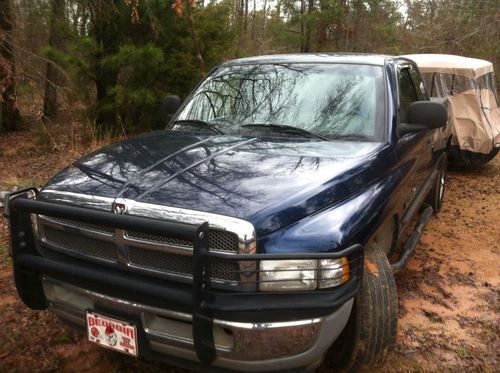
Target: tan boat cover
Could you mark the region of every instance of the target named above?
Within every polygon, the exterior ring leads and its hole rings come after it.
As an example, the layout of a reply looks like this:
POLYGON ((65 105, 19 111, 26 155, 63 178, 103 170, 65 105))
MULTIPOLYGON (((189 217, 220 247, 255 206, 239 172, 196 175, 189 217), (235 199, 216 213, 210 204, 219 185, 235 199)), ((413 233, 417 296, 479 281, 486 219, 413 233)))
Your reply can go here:
POLYGON ((426 73, 432 73, 434 72, 461 75, 473 79, 475 79, 485 74, 494 72, 493 65, 491 62, 484 60, 460 56, 443 54, 413 54, 411 55, 401 56, 415 61, 421 72, 426 73))
POLYGON ((496 100, 491 90, 476 90, 472 89, 459 94, 448 97, 448 117, 452 130, 452 143, 459 146, 460 149, 474 152, 487 154, 492 151, 494 144, 500 144, 500 107, 496 106, 496 100), (481 110, 481 101, 483 108, 481 110))
MULTIPOLYGON (((500 146, 500 108, 497 103, 494 93, 491 89, 483 89, 477 88, 468 90, 448 96, 448 117, 452 130, 452 144, 458 145, 461 150, 487 154, 491 152, 495 146, 500 146)), ((490 62, 478 59, 450 55, 432 54, 417 54, 402 56, 414 60, 422 73, 437 73, 464 76, 470 79, 476 79, 485 74, 493 73, 493 66, 490 62)), ((479 86, 471 82, 470 87, 479 86)))

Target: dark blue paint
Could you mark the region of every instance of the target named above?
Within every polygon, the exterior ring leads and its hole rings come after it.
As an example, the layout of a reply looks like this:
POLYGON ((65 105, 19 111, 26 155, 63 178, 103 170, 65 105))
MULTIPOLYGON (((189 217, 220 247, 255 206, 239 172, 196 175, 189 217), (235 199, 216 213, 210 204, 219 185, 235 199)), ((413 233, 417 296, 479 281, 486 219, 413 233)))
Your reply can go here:
MULTIPOLYGON (((259 252, 313 252, 335 250, 357 243, 365 243, 383 222, 394 216, 400 217, 417 194, 422 183, 430 174, 439 154, 443 153, 445 141, 438 147, 430 148, 427 141, 436 134, 434 130, 397 137, 398 124, 396 59, 380 56, 356 56, 354 61, 385 65, 387 87, 385 105, 386 138, 385 142, 320 141, 298 138, 257 137, 210 135, 197 133, 161 131, 147 134, 108 146, 83 158, 54 177, 44 188, 99 196, 128 198, 143 202, 215 213, 246 219, 255 225, 259 252)), ((232 63, 272 63, 294 60, 293 56, 275 57, 241 60, 232 63)), ((294 62, 325 61, 341 62, 347 58, 328 55, 311 55, 294 62)))
POLYGON ((279 138, 272 139, 198 135, 163 131, 142 136, 112 145, 82 159, 55 177, 45 188, 110 197, 121 197, 146 202, 222 214, 246 219, 254 223, 259 235, 264 235, 281 228, 355 193, 361 188, 374 182, 374 178, 381 177, 386 166, 394 161, 391 149, 379 143, 346 142, 340 141, 329 142, 279 138))

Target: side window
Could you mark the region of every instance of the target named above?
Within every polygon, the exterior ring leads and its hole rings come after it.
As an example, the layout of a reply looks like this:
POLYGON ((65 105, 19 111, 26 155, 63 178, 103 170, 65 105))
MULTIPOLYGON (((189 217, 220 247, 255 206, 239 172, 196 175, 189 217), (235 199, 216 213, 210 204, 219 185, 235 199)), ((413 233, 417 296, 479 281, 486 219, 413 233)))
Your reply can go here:
POLYGON ((412 102, 418 101, 418 97, 413 84, 408 68, 403 68, 405 69, 400 70, 399 77, 399 89, 400 107, 399 114, 401 123, 405 123, 407 120, 407 112, 409 107, 412 102))
POLYGON ((415 87, 418 99, 419 100, 428 100, 428 96, 423 82, 418 71, 417 70, 414 66, 409 66, 409 71, 415 87))

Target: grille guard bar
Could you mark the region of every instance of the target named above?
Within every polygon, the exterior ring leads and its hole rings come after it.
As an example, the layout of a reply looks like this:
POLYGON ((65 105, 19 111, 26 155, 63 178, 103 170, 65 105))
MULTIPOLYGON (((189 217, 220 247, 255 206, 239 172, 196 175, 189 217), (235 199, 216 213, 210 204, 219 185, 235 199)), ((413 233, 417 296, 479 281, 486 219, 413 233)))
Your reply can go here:
POLYGON ((186 307, 192 310, 193 317, 192 322, 194 347, 198 358, 203 364, 210 365, 216 357, 213 333, 213 320, 216 316, 244 320, 282 315, 284 311, 293 312, 293 318, 304 317, 321 312, 327 313, 340 306, 356 294, 361 283, 363 253, 361 245, 354 245, 344 250, 333 253, 245 254, 228 256, 209 250, 209 224, 206 222, 199 225, 157 220, 149 218, 129 215, 120 215, 109 212, 35 200, 38 190, 35 188, 28 188, 7 195, 4 213, 10 224, 10 253, 13 258, 15 282, 20 297, 28 307, 36 309, 46 309, 46 301, 40 280, 40 274, 50 273, 78 281, 88 278, 97 283, 105 284, 116 283, 118 288, 137 295, 143 292, 154 298, 186 307), (72 218, 87 222, 108 225, 122 229, 132 229, 147 233, 165 235, 191 241, 193 245, 193 284, 187 290, 155 283, 141 276, 122 276, 71 263, 62 263, 41 257, 36 248, 30 217, 31 213, 47 215, 62 218, 72 218), (222 291, 211 288, 209 258, 221 258, 225 260, 247 261, 305 259, 335 259, 346 255, 354 266, 350 273, 350 281, 338 288, 302 292, 256 293, 243 293, 222 291))

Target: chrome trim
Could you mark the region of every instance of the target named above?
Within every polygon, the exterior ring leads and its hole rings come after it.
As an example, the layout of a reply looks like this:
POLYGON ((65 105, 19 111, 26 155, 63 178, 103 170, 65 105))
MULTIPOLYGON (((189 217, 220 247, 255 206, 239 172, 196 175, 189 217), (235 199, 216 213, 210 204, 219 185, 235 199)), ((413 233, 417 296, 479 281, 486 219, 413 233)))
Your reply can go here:
POLYGON ((218 325, 224 325, 230 327, 238 328, 243 329, 268 329, 290 327, 305 326, 315 324, 322 322, 322 318, 315 318, 313 319, 298 320, 283 322, 251 323, 237 322, 214 319, 214 322, 217 322, 218 325))
POLYGON ((174 254, 192 256, 192 248, 184 246, 168 244, 164 244, 157 242, 146 240, 141 240, 129 237, 125 231, 123 238, 128 244, 133 246, 142 248, 155 251, 162 251, 168 253, 172 253, 174 254))
MULTIPOLYGON (((188 324, 191 331, 192 314, 165 309, 129 301, 95 292, 51 278, 43 275, 42 280, 45 295, 51 311, 81 326, 85 327, 85 311, 99 305, 104 306, 111 311, 116 310, 122 313, 135 314, 141 317, 141 324, 148 339, 153 346, 155 342, 167 347, 168 346, 186 349, 190 351, 194 350, 192 336, 186 335, 176 335, 174 330, 160 330, 153 327, 153 321, 159 317, 170 322, 180 322, 188 324)), ((243 343, 247 343, 244 336, 246 332, 249 337, 260 331, 264 332, 270 329, 297 328, 314 326, 318 331, 325 319, 325 317, 282 322, 254 323, 237 322, 215 319, 213 321, 217 355, 224 358, 238 357, 240 352, 236 347, 239 343, 238 338, 244 337, 243 343), (233 341, 230 347, 222 342, 220 333, 227 329, 231 330, 230 337, 233 341), (219 338, 215 337, 219 332, 219 338)), ((317 341, 317 335, 308 342, 312 343, 302 346, 306 349, 317 341)), ((283 338, 290 338, 289 334, 283 338)))
MULTIPOLYGON (((255 241, 256 238, 254 226, 248 221, 241 219, 212 213, 140 202, 129 199, 121 198, 113 198, 59 191, 47 189, 40 192, 39 195, 41 199, 53 202, 66 203, 83 207, 104 209, 110 212, 114 202, 126 204, 126 209, 125 214, 145 217, 155 219, 172 221, 195 225, 198 225, 208 221, 211 228, 227 231, 234 233, 238 236, 239 242, 238 252, 247 254, 254 253, 256 248, 255 241)), ((178 248, 184 248, 180 246, 178 248)))
POLYGON ((38 223, 38 215, 33 213, 31 213, 30 216, 30 218, 33 229, 35 239, 41 240, 38 223))
POLYGON ((49 201, 80 206, 102 210, 111 211, 111 206, 115 199, 110 197, 106 197, 94 195, 77 193, 71 192, 54 190, 48 189, 43 189, 38 193, 37 199, 49 201))
POLYGON ((237 218, 200 211, 172 207, 146 203, 123 199, 126 204, 128 209, 127 214, 147 217, 155 219, 173 221, 195 225, 198 225, 208 221, 211 228, 235 233, 239 239, 239 253, 251 253, 252 244, 255 240, 255 230, 252 224, 247 221, 237 218))

